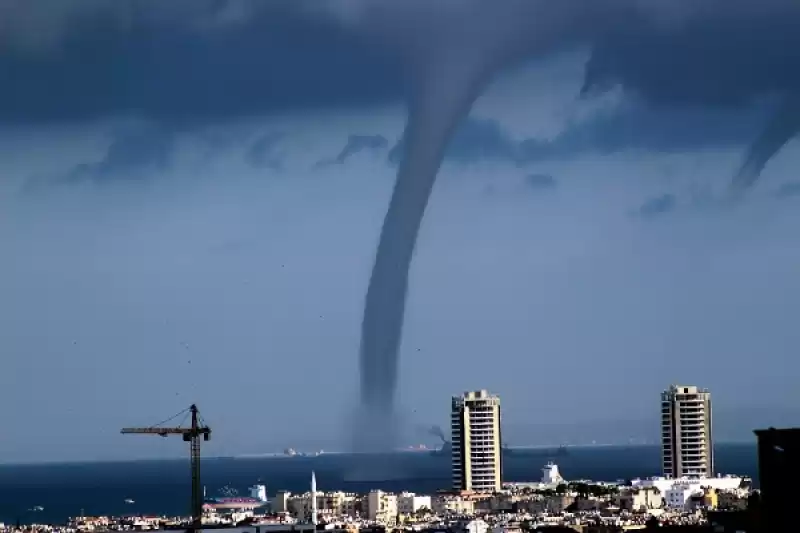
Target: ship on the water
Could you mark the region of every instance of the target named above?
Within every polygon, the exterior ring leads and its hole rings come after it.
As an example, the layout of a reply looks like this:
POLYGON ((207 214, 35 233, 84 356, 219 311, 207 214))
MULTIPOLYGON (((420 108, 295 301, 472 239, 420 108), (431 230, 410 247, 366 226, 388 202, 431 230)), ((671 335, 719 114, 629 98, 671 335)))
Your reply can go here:
POLYGON ((204 508, 207 510, 224 510, 233 511, 251 510, 265 506, 268 502, 265 485, 255 485, 250 488, 250 496, 239 496, 236 490, 227 486, 220 490, 220 495, 215 497, 204 497, 204 508))
MULTIPOLYGON (((501 446, 501 452, 503 457, 511 457, 542 458, 553 459, 569 455, 567 447, 563 445, 555 448, 549 447, 512 448, 506 443, 501 446)), ((425 431, 430 435, 438 437, 442 443, 441 447, 428 453, 434 456, 450 456, 452 449, 451 443, 440 426, 431 426, 425 431)))
POLYGON ((321 455, 325 452, 323 450, 319 450, 314 452, 299 452, 293 448, 286 448, 283 452, 283 457, 316 457, 321 455))
MULTIPOLYGON (((514 448, 504 445, 502 448, 502 457, 546 458, 554 459, 556 458, 568 456, 569 452, 567 446, 535 448, 514 448)), ((450 456, 452 449, 450 441, 444 441, 441 447, 430 452, 434 456, 450 456)))

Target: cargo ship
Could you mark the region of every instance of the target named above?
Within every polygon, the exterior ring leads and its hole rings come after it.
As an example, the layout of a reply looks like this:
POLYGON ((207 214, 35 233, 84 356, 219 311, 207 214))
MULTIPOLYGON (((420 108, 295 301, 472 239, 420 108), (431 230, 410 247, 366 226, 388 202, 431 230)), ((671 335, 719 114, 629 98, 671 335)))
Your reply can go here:
POLYGON ((220 490, 220 495, 215 497, 208 497, 204 498, 204 509, 211 511, 240 511, 253 510, 257 508, 265 506, 268 502, 265 485, 255 485, 249 489, 250 491, 250 496, 239 496, 235 490, 227 486, 220 490))

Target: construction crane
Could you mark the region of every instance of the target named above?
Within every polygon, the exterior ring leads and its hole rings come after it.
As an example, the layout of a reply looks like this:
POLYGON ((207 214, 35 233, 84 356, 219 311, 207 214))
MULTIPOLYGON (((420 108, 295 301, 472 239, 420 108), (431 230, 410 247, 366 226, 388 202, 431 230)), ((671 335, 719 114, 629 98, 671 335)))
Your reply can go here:
POLYGON ((190 457, 192 482, 191 495, 191 511, 192 521, 190 530, 197 531, 201 529, 202 523, 203 492, 200 477, 200 440, 209 441, 211 430, 202 419, 195 404, 192 404, 189 408, 154 426, 143 428, 130 427, 121 429, 121 434, 132 434, 155 435, 166 437, 170 435, 181 435, 184 441, 190 443, 190 457), (167 427, 163 425, 174 420, 183 415, 183 422, 176 427, 167 427), (190 427, 181 427, 185 420, 191 416, 190 427))

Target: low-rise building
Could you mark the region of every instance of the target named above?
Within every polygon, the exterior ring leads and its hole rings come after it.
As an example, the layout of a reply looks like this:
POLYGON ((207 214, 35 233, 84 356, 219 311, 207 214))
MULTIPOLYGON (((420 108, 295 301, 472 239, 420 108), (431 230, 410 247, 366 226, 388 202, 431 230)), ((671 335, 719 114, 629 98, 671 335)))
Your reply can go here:
POLYGON ((442 494, 435 497, 432 502, 434 512, 439 515, 456 514, 463 515, 475 513, 475 499, 468 496, 448 494, 442 494))
POLYGON ((702 477, 682 477, 678 478, 660 477, 655 477, 640 479, 633 479, 630 486, 637 487, 657 487, 663 495, 672 487, 677 484, 683 484, 696 485, 713 488, 719 490, 732 490, 737 489, 749 482, 748 478, 726 475, 728 476, 702 477))
POLYGON ((613 499, 614 503, 622 510, 633 512, 643 512, 648 510, 661 508, 664 504, 664 498, 659 488, 652 487, 632 487, 621 491, 613 499))
POLYGON ((748 490, 742 489, 738 489, 734 490, 722 490, 717 492, 717 504, 716 508, 722 510, 743 510, 747 509, 748 501, 750 494, 748 490))
POLYGON ((372 490, 367 497, 367 516, 369 520, 388 525, 395 523, 398 515, 398 499, 397 495, 379 490, 372 490))
POLYGON ((409 492, 403 492, 398 496, 397 501, 398 513, 402 515, 414 515, 421 511, 426 510, 431 511, 433 507, 431 497, 426 495, 419 495, 409 492))

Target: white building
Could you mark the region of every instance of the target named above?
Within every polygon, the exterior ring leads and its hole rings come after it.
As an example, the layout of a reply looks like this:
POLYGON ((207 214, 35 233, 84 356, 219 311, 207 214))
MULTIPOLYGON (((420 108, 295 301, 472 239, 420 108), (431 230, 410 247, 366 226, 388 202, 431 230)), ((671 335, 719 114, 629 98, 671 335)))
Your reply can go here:
POLYGON ((685 477, 676 479, 663 477, 655 477, 643 479, 633 479, 630 484, 634 487, 656 487, 663 495, 675 485, 697 485, 701 487, 706 487, 718 490, 735 490, 739 488, 745 478, 727 475, 726 476, 706 477, 685 477))
POLYGON ((688 484, 677 484, 668 489, 664 495, 664 498, 666 507, 673 509, 684 509, 688 508, 691 497, 695 495, 703 494, 703 489, 699 484, 693 483, 688 484))
POLYGON ((378 490, 372 490, 367 497, 367 514, 369 520, 383 524, 395 524, 398 513, 398 499, 396 495, 378 490))
POLYGON ((489 524, 485 521, 481 519, 477 518, 463 524, 462 532, 467 533, 488 533, 489 528, 489 524))
POLYGON ((475 513, 475 499, 464 497, 457 495, 437 495, 432 501, 434 513, 438 515, 457 514, 465 515, 475 513))
POLYGON ((432 511, 432 500, 430 496, 418 495, 408 492, 403 492, 398 496, 397 501, 398 513, 402 515, 413 515, 423 509, 427 509, 428 511, 432 511))
POLYGON ((493 493, 501 490, 501 451, 500 424, 500 401, 498 397, 490 394, 485 390, 466 393, 462 396, 453 397, 451 406, 452 464, 453 489, 457 491, 472 491, 480 493, 493 493))
POLYGON ((630 511, 639 512, 662 508, 665 504, 665 500, 664 496, 659 489, 653 486, 643 487, 640 486, 622 490, 615 498, 615 503, 622 509, 630 511))
POLYGON ((686 477, 675 479, 662 477, 645 479, 634 479, 631 484, 635 488, 656 488, 663 496, 665 506, 674 509, 683 509, 687 507, 692 496, 702 494, 708 489, 719 491, 736 491, 742 484, 743 478, 736 476, 720 476, 716 477, 686 477))
MULTIPOLYGON (((289 523, 284 523, 264 522, 242 527, 228 528, 223 529, 227 533, 314 533, 315 531, 313 524, 289 523)), ((220 531, 219 529, 205 529, 200 531, 203 533, 216 533, 220 531)))
MULTIPOLYGON (((329 521, 345 517, 357 517, 360 499, 356 494, 341 492, 324 492, 316 491, 315 496, 317 518, 322 521, 329 521)), ((303 521, 313 522, 313 508, 311 492, 293 495, 282 490, 272 500, 272 511, 276 513, 287 512, 303 521)))
POLYGON ((714 475, 714 457, 713 453, 711 397, 709 391, 693 386, 684 386, 674 385, 661 394, 662 430, 662 468, 664 476, 676 478, 686 476, 709 477, 714 475))

